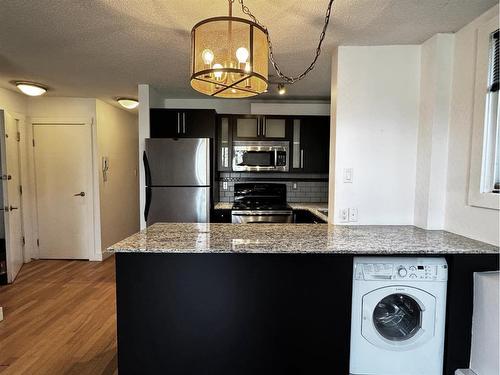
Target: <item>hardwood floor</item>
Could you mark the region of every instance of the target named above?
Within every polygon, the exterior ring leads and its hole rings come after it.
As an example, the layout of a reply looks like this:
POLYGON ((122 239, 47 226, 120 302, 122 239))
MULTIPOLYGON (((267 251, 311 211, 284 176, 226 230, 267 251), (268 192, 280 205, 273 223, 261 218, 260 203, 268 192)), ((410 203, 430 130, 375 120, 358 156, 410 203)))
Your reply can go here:
POLYGON ((0 322, 0 375, 21 374, 93 374, 113 375, 117 373, 116 356, 116 313, 114 256, 103 262, 44 260, 34 261, 23 266, 14 284, 0 287, 0 304, 4 309, 4 320, 0 322))

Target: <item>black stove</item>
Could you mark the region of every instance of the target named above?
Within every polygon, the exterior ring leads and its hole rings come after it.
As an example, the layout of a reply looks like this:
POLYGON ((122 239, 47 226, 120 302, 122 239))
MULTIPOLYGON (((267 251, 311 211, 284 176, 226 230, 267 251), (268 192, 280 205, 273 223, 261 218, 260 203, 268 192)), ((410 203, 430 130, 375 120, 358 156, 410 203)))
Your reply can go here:
POLYGON ((287 204, 286 193, 286 185, 277 183, 236 183, 234 189, 234 203, 232 209, 232 223, 273 223, 292 222, 293 215, 291 207, 287 204))

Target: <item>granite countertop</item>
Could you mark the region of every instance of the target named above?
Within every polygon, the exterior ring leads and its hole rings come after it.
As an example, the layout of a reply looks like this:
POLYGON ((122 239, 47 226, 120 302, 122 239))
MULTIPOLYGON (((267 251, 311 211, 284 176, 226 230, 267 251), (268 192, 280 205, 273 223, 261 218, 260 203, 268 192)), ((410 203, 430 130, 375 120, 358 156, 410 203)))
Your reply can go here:
POLYGON ((110 247, 107 251, 118 253, 134 252, 141 253, 295 253, 350 254, 499 254, 499 247, 491 245, 444 231, 430 231, 411 226, 338 226, 326 224, 257 224, 181 223, 157 223, 110 247))
MULTIPOLYGON (((328 203, 290 203, 289 201, 289 205, 294 209, 303 209, 309 211, 324 221, 328 221, 328 217, 319 211, 319 209, 328 209, 328 203)), ((234 203, 228 202, 220 202, 215 205, 214 209, 231 209, 233 204, 234 203)))

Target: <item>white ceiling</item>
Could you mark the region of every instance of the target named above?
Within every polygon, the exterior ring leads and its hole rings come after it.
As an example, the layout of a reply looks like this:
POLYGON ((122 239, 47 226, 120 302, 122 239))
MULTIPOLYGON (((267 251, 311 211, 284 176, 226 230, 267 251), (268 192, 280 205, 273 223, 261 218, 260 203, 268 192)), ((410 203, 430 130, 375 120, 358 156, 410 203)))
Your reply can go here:
MULTIPOLYGON (((190 28, 203 18, 226 14, 228 3, 224 0, 94 0, 90 1, 66 0, 0 0, 0 87, 13 88, 8 82, 15 79, 33 80, 47 84, 51 89, 48 95, 94 97, 109 100, 117 96, 137 96, 137 83, 148 83, 158 88, 166 97, 187 98, 203 97, 192 90, 189 85, 190 28)), ((334 2, 333 15, 320 59, 316 68, 306 79, 289 88, 287 98, 327 98, 330 94, 330 61, 333 48, 338 45, 420 44, 437 32, 454 32, 497 3, 499 0, 338 0, 334 2)), ((328 0, 245 0, 246 4, 261 22, 269 28, 278 62, 286 73, 297 74, 310 63, 322 25, 328 0)), ((242 16, 235 0, 234 16, 242 16)))

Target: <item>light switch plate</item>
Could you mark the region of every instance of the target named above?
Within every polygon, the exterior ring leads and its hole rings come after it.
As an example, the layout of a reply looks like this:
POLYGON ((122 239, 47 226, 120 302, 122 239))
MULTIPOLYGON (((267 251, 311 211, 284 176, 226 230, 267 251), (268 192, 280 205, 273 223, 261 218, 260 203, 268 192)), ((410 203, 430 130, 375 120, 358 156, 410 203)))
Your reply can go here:
POLYGON ((353 168, 344 168, 343 171, 343 182, 346 183, 352 183, 353 181, 353 168))

